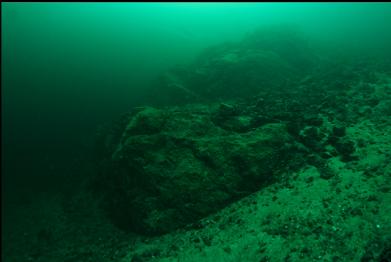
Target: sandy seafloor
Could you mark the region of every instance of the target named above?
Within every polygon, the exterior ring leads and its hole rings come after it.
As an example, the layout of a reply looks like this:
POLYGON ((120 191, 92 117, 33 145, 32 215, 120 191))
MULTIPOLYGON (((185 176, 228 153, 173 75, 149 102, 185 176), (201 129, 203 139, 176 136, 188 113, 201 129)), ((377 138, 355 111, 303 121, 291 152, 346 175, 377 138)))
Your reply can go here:
MULTIPOLYGON (((275 183, 252 194, 201 220, 196 227, 181 229, 159 237, 145 237, 120 231, 108 221, 97 206, 98 199, 83 189, 83 184, 66 194, 49 192, 37 194, 33 197, 20 195, 11 203, 7 203, 6 210, 3 214, 3 243, 2 262, 37 261, 118 261, 122 262, 141 261, 390 261, 391 243, 391 115, 363 115, 357 121, 347 125, 347 137, 359 145, 354 154, 358 157, 356 161, 344 162, 338 156, 328 159, 328 166, 338 174, 330 179, 323 179, 316 168, 309 165, 304 167, 283 183, 275 183)), ((391 101, 391 75, 381 75, 382 80, 375 83, 377 95, 381 101, 391 101)), ((352 86, 352 96, 356 95, 352 86)))

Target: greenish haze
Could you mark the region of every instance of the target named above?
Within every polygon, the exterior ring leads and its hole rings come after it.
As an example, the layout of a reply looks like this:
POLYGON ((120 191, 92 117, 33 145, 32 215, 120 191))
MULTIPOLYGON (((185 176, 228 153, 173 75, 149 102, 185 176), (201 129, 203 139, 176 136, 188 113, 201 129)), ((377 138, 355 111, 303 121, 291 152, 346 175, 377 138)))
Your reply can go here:
POLYGON ((390 189, 391 109, 391 3, 1 3, 2 11, 2 212, 3 238, 7 240, 5 261, 99 261, 219 261, 391 261, 390 189), (149 234, 157 237, 143 242, 149 234))
POLYGON ((29 125, 30 137, 39 143, 56 143, 59 137, 50 135, 55 133, 72 143, 81 134, 89 134, 98 122, 106 120, 138 103, 145 87, 154 76, 173 65, 188 62, 203 48, 218 43, 238 39, 258 26, 272 24, 281 24, 297 25, 312 37, 321 39, 325 45, 356 47, 368 52, 383 50, 391 44, 390 23, 390 5, 386 3, 242 3, 168 3, 2 3, 2 70, 2 98, 5 144, 11 143, 11 149, 22 139, 27 139, 26 145, 33 141, 19 132, 25 125, 29 125))

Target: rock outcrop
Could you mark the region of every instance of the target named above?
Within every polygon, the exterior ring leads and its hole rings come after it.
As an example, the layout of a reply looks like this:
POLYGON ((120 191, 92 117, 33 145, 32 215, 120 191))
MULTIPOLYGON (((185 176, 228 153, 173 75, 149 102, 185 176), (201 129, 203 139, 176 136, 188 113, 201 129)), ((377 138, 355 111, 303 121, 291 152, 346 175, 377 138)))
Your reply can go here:
POLYGON ((233 201, 250 194, 278 178, 288 158, 289 145, 292 141, 284 123, 271 123, 260 126, 252 125, 245 116, 233 116, 228 105, 190 105, 183 107, 175 107, 161 110, 149 107, 145 108, 131 117, 112 153, 105 175, 101 177, 106 195, 106 209, 115 224, 133 231, 145 234, 158 234, 168 232, 196 221, 200 218, 217 211, 233 201), (232 121, 243 121, 243 127, 239 130, 230 130, 222 127, 229 118, 238 118, 232 121))
POLYGON ((256 31, 237 43, 227 43, 208 48, 191 64, 187 66, 177 67, 164 74, 154 82, 151 92, 151 100, 158 104, 183 104, 191 102, 221 101, 225 99, 240 98, 250 98, 258 94, 262 91, 266 91, 278 89, 283 90, 291 87, 313 69, 319 59, 306 42, 306 38, 295 30, 283 27, 274 27, 256 31))

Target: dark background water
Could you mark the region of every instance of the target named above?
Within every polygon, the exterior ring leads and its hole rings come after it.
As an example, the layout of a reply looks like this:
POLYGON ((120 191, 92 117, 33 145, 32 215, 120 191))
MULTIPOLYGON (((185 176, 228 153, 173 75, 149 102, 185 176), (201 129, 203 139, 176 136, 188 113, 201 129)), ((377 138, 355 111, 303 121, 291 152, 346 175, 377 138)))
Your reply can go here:
POLYGON ((316 3, 308 4, 293 3, 257 4, 219 4, 107 3, 2 3, 2 168, 3 192, 16 192, 22 189, 31 190, 57 190, 56 179, 78 176, 78 168, 86 155, 90 154, 89 148, 98 125, 116 118, 123 112, 136 105, 147 103, 144 99, 150 81, 161 72, 176 64, 190 62, 200 50, 210 45, 239 39, 259 26, 275 24, 297 25, 311 37, 323 45, 344 52, 357 50, 363 54, 374 53, 389 57, 391 13, 391 5, 387 3, 367 4, 316 3))

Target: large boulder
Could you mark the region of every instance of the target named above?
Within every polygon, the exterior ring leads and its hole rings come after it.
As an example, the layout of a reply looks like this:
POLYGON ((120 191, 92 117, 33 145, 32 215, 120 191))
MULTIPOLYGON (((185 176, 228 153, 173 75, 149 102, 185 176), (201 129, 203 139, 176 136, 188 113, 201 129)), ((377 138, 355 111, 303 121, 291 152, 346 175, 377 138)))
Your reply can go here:
POLYGON ((105 200, 105 207, 113 222, 120 227, 139 233, 153 235, 168 232, 186 225, 217 211, 233 201, 249 194, 277 179, 281 173, 288 158, 289 143, 293 142, 283 123, 273 123, 259 125, 247 116, 242 116, 228 104, 212 105, 192 105, 162 109, 147 107, 134 114, 129 119, 120 136, 103 173, 100 177, 103 195, 105 200), (239 129, 230 129, 227 122, 241 125, 239 129))

